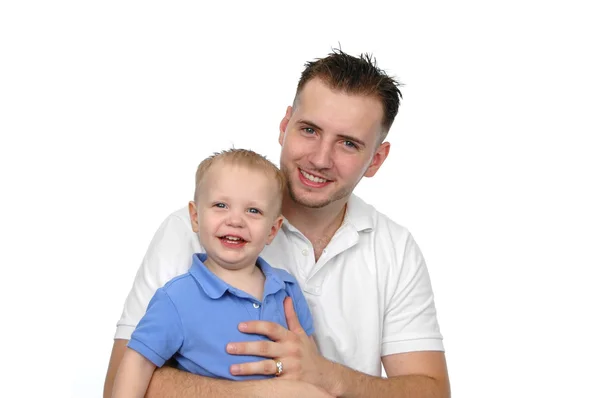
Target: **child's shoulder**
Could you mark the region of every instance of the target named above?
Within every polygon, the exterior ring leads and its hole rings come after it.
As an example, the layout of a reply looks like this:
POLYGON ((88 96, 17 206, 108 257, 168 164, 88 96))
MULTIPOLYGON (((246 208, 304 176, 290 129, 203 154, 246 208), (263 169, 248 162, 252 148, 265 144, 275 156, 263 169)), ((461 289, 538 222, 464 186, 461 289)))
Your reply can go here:
POLYGON ((270 272, 277 278, 281 280, 285 283, 293 283, 297 284, 298 282, 294 276, 289 272, 285 269, 274 266, 262 257, 260 255, 257 260, 257 264, 263 269, 263 272, 270 272))
POLYGON ((178 296, 187 292, 191 289, 195 288, 195 283, 191 274, 188 272, 181 275, 175 277, 168 281, 161 289, 165 293, 171 297, 178 296))
POLYGON ((286 270, 281 268, 273 267, 271 268, 274 274, 284 282, 297 284, 298 282, 296 278, 290 273, 286 270))

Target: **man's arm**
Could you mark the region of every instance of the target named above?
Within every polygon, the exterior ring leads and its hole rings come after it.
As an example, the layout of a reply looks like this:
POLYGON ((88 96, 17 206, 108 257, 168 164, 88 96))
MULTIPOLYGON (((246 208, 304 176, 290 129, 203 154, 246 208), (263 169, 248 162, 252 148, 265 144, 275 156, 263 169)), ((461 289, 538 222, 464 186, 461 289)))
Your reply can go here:
MULTIPOLYGON (((318 385, 335 397, 354 398, 376 397, 381 398, 450 398, 449 382, 444 352, 438 351, 422 351, 389 355, 382 358, 388 378, 377 377, 358 372, 340 364, 329 361, 317 353, 314 345, 299 328, 292 332, 284 330, 280 325, 257 321, 247 323, 246 332, 266 335, 276 341, 272 343, 256 342, 237 343, 231 353, 253 355, 258 352, 263 356, 280 358, 284 365, 283 379, 302 380, 318 385)), ((258 362, 235 365, 235 374, 245 375, 256 374, 274 374, 274 360, 267 360, 258 362)))
MULTIPOLYGON (((182 398, 208 398, 226 396, 234 396, 246 398, 279 398, 283 397, 290 398, 334 398, 330 394, 319 388, 307 383, 294 381, 274 379, 257 381, 236 382, 203 377, 165 366, 154 372, 146 393, 147 398, 174 396, 182 398)), ((128 340, 116 339, 114 343, 109 366, 104 387, 104 398, 111 398, 114 379, 127 346, 128 340)))
POLYGON ((172 368, 164 367, 155 371, 145 398, 156 398, 170 396, 176 396, 180 398, 202 398, 225 397, 256 398, 335 398, 324 390, 311 384, 299 381, 276 379, 271 379, 255 381, 230 381, 199 376, 172 368), (178 386, 176 395, 174 386, 178 386))
POLYGON ((331 377, 339 383, 332 392, 335 396, 347 398, 355 398, 375 396, 382 398, 400 397, 405 398, 450 398, 450 388, 444 352, 418 352, 395 354, 383 357, 382 359, 388 378, 384 378, 367 375, 338 364, 333 363, 331 377))
MULTIPOLYGON (((276 323, 261 321, 247 322, 240 325, 240 330, 246 333, 266 335, 273 342, 248 342, 227 344, 228 353, 242 355, 258 355, 270 358, 277 358, 282 361, 284 368, 283 379, 302 380, 320 386, 335 397, 422 398, 450 398, 450 390, 444 352, 438 351, 423 351, 393 354, 381 358, 389 378, 371 376, 330 361, 320 355, 311 340, 305 333, 296 316, 291 300, 286 299, 284 305, 289 331, 276 323)), ((232 366, 232 373, 240 375, 265 374, 274 374, 275 361, 271 360, 240 364, 232 366)))
POLYGON ((446 362, 437 320, 430 278, 421 251, 411 235, 406 236, 406 231, 401 230, 397 232, 398 237, 405 235, 406 240, 397 239, 396 255, 397 260, 394 267, 390 268, 387 287, 390 294, 386 299, 386 305, 383 329, 382 359, 388 378, 375 377, 357 372, 337 364, 333 365, 333 375, 338 382, 337 389, 332 391, 343 397, 360 397, 367 396, 390 397, 447 398, 451 396, 446 362))
MULTIPOLYGON (((261 396, 256 391, 259 386, 256 382, 235 382, 209 378, 178 370, 177 369, 165 366, 155 371, 146 394, 146 398, 176 396, 180 398, 200 398, 236 396, 243 397, 256 397, 261 396)), ((266 384, 261 387, 267 389, 270 387, 266 384)))

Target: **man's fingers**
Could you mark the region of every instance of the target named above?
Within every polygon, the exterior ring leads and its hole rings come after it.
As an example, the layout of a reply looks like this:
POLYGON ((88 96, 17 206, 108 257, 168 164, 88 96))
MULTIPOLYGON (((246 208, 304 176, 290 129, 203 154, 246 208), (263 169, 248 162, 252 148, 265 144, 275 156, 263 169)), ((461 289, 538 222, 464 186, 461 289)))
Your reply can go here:
POLYGON ((237 364, 230 366, 230 371, 232 375, 273 375, 277 372, 276 363, 273 359, 261 361, 248 363, 237 364))
POLYGON ((248 322, 244 322, 239 324, 239 330, 244 333, 251 334, 257 334, 262 335, 267 337, 273 341, 279 341, 285 338, 289 332, 286 328, 278 324, 273 322, 263 321, 250 321, 248 322))
POLYGON ((301 325, 299 321, 293 305, 293 301, 290 297, 286 297, 284 301, 284 308, 286 319, 288 326, 289 330, 296 333, 300 333, 305 332, 301 325))
POLYGON ((285 348, 279 343, 264 340, 262 341, 240 342, 227 344, 226 350, 229 354, 238 355, 246 355, 259 356, 267 358, 273 358, 280 357, 285 355, 285 348))

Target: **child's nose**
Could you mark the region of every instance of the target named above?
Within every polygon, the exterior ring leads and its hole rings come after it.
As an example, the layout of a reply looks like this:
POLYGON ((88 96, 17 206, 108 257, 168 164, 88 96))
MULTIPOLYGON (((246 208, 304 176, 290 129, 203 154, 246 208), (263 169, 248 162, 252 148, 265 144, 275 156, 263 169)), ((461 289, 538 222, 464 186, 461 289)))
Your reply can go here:
POLYGON ((227 224, 234 227, 241 227, 244 225, 243 218, 239 213, 232 211, 232 213, 231 211, 227 220, 227 224))

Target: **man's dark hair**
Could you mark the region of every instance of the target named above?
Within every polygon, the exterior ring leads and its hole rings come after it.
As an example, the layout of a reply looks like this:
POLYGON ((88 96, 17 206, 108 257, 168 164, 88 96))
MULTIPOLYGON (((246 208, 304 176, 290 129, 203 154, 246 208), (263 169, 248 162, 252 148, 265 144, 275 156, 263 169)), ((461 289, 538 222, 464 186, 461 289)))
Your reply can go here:
POLYGON ((381 101, 384 113, 382 124, 382 134, 381 141, 384 140, 397 114, 402 96, 400 89, 401 84, 377 66, 376 59, 371 55, 364 53, 357 57, 351 56, 338 49, 334 49, 327 57, 315 59, 306 63, 297 86, 295 102, 307 82, 315 78, 319 78, 332 89, 350 94, 369 96, 373 96, 381 101))

